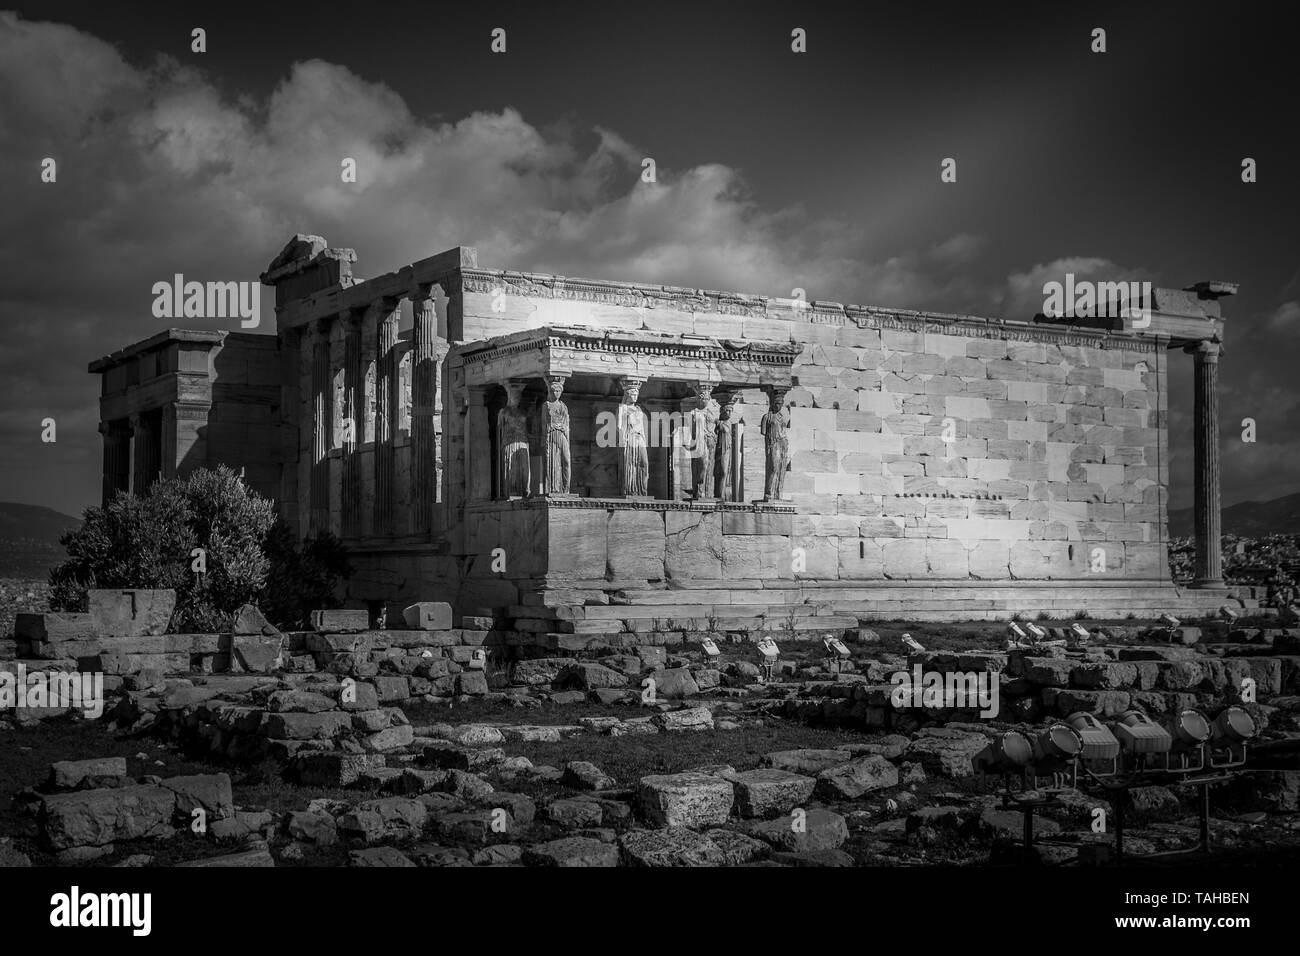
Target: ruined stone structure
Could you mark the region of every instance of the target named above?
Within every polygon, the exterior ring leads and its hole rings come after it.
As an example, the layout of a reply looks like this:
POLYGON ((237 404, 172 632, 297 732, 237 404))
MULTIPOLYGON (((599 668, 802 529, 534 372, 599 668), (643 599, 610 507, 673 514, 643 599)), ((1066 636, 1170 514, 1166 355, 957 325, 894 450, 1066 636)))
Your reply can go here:
POLYGON ((1155 289, 1150 323, 1137 328, 1132 319, 990 319, 511 272, 480 267, 474 249, 457 248, 365 281, 352 276, 353 251, 329 248, 321 237, 297 236, 261 276, 276 292, 277 336, 169 331, 92 364, 104 377, 105 493, 217 460, 242 468, 300 534, 329 530, 344 539, 358 569, 347 594, 355 602, 402 602, 425 597, 504 610, 539 634, 649 629, 654 619, 736 622, 800 618, 797 628, 827 628, 869 617, 999 617, 1015 612, 1064 615, 1212 611, 1224 601, 1220 572, 1216 370, 1224 325, 1217 300, 1233 287, 1210 282, 1181 291, 1155 289), (1200 588, 1177 591, 1170 581, 1166 557, 1168 360, 1184 348, 1196 364, 1196 497, 1200 588))

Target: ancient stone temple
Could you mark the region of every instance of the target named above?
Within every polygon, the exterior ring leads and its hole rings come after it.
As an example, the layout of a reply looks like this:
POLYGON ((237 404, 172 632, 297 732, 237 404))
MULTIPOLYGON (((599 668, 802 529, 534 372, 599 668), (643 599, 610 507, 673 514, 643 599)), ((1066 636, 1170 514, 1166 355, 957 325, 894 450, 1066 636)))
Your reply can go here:
POLYGON ((346 597, 373 605, 423 598, 501 609, 537 632, 597 633, 667 621, 789 621, 793 628, 826 628, 871 617, 989 618, 1025 613, 1116 615, 1215 610, 1221 603, 1216 371, 1224 325, 1217 300, 1234 288, 1221 282, 1153 292, 1149 319, 978 318, 534 274, 480 267, 474 249, 460 247, 364 281, 352 275, 353 252, 299 235, 271 263, 261 280, 275 289, 277 336, 170 330, 101 360, 105 494, 219 460, 241 469, 301 534, 329 531, 345 540, 358 570, 346 597), (1175 589, 1167 567, 1168 361, 1195 361, 1197 589, 1175 589))

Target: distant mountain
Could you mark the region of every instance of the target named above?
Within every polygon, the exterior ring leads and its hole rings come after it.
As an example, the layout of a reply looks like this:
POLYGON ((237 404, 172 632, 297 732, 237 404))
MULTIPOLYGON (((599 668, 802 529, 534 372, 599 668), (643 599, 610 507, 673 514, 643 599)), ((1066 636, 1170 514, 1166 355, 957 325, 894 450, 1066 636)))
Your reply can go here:
MULTIPOLYGON (((1260 536, 1270 534, 1300 534, 1300 492, 1265 502, 1243 502, 1221 509, 1221 528, 1223 533, 1247 536, 1260 536)), ((1170 512, 1170 537, 1185 537, 1194 535, 1194 512, 1191 507, 1170 512)))
POLYGON ((50 568, 64 559, 65 553, 59 542, 60 535, 68 529, 80 527, 81 520, 45 507, 0 501, 0 577, 45 579, 50 568))

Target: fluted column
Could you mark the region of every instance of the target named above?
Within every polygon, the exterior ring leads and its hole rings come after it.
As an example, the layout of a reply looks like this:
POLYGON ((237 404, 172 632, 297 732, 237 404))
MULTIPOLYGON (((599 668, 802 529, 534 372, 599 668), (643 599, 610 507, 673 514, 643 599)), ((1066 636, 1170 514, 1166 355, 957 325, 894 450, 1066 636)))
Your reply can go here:
POLYGON ((129 491, 130 461, 130 432, 128 424, 121 420, 100 423, 99 430, 103 438, 102 504, 106 504, 120 491, 129 491))
POLYGON ((361 418, 365 400, 364 387, 361 316, 358 312, 350 311, 341 318, 344 328, 344 405, 341 440, 343 463, 341 499, 343 537, 356 538, 362 534, 363 494, 363 476, 360 449, 363 433, 361 418))
POLYGON ((413 300, 412 407, 411 411, 412 503, 414 530, 421 535, 431 533, 436 497, 436 445, 434 421, 435 414, 437 359, 435 343, 437 338, 437 319, 435 305, 428 286, 423 286, 413 300))
POLYGON ((329 390, 329 347, 327 327, 323 321, 313 328, 311 343, 312 449, 310 487, 310 530, 313 535, 329 530, 329 486, 328 463, 331 404, 329 390))
POLYGON ((1219 451, 1217 382, 1220 344, 1203 340, 1188 348, 1194 355, 1195 495, 1194 504, 1196 560, 1195 587, 1223 587, 1221 549, 1220 500, 1221 496, 1219 451))
POLYGON ((160 459, 160 451, 157 440, 157 430, 153 423, 151 413, 139 413, 130 416, 133 441, 132 493, 138 495, 146 494, 153 483, 158 476, 160 459))
POLYGON ((395 431, 398 402, 397 346, 400 303, 397 299, 381 299, 377 331, 377 361, 375 439, 375 534, 388 536, 394 534, 395 431))

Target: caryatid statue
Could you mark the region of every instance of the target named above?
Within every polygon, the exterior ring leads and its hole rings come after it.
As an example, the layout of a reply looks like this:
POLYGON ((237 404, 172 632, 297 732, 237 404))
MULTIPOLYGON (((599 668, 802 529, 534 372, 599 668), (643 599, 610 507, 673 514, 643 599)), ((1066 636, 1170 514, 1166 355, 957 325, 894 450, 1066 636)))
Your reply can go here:
POLYGON ((719 404, 712 396, 713 385, 705 383, 696 386, 701 406, 693 411, 694 423, 694 441, 693 454, 700 459, 700 476, 696 491, 696 498, 712 498, 714 494, 715 457, 718 435, 718 423, 721 411, 719 404))
POLYGON ((526 414, 519 403, 525 387, 524 382, 505 382, 509 403, 498 412, 497 431, 501 449, 499 486, 501 498, 527 497, 529 493, 530 475, 530 458, 526 414))
POLYGON ((648 418, 637 402, 642 381, 627 376, 620 379, 624 392, 618 415, 618 436, 623 455, 622 492, 625 497, 648 497, 648 418))
POLYGON ((568 408, 560 399, 565 383, 565 376, 553 375, 548 378, 550 401, 544 403, 542 410, 542 421, 545 446, 545 493, 549 495, 568 495, 571 476, 570 443, 570 422, 568 408))
POLYGON ((765 476, 764 501, 781 501, 784 479, 789 459, 786 413, 783 407, 784 401, 784 391, 774 390, 769 394, 770 404, 769 410, 761 419, 760 430, 765 440, 765 476))
POLYGON ((725 501, 733 499, 731 487, 734 434, 734 397, 729 397, 720 405, 720 414, 715 433, 716 439, 714 458, 716 464, 714 480, 717 497, 725 501))

